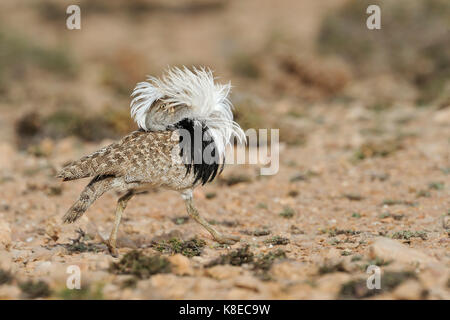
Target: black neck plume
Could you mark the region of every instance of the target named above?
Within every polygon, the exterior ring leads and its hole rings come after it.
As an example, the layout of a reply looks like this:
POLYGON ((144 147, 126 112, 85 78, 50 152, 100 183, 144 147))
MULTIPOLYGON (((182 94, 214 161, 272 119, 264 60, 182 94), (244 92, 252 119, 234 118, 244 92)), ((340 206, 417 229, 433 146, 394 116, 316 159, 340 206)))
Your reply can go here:
POLYGON ((220 174, 223 169, 224 161, 220 164, 220 159, 215 142, 211 135, 210 136, 209 128, 203 123, 189 119, 184 119, 174 125, 176 129, 185 129, 184 134, 180 132, 180 139, 179 143, 181 148, 180 153, 187 171, 186 176, 193 170, 194 176, 194 185, 199 181, 203 184, 213 181, 217 174, 220 174), (212 156, 210 157, 205 157, 205 149, 207 149, 206 153, 212 156), (186 137, 189 141, 183 141, 186 137))

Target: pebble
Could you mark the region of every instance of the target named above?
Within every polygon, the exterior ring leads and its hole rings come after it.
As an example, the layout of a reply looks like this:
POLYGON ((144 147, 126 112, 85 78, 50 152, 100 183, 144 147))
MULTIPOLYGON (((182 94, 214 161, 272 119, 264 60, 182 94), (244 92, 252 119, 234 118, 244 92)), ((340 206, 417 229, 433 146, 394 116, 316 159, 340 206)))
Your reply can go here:
POLYGON ((233 283, 235 287, 241 288, 257 292, 261 291, 261 287, 262 287, 261 281, 252 276, 248 275, 243 275, 235 278, 233 283))
POLYGON ((436 112, 433 118, 433 119, 436 123, 443 124, 450 124, 450 108, 446 108, 442 110, 437 112, 436 112))
POLYGON ((0 251, 0 269, 8 271, 9 270, 11 270, 12 266, 12 254, 6 251, 0 251))
POLYGON ((34 270, 36 274, 35 275, 37 276, 48 275, 51 273, 52 267, 52 262, 48 261, 40 261, 36 263, 35 266, 34 270))
POLYGON ((193 275, 194 271, 188 258, 180 254, 176 254, 174 255, 169 257, 168 259, 170 262, 172 266, 172 270, 174 274, 181 275, 193 275))
POLYGON ((19 299, 21 294, 21 289, 20 291, 19 287, 12 285, 4 285, 0 286, 0 300, 11 299, 19 299))
POLYGON ((36 247, 32 249, 32 255, 31 253, 30 259, 31 261, 42 260, 50 260, 53 254, 51 250, 48 250, 42 247, 36 247))
POLYGON ((217 280, 221 280, 233 278, 241 274, 241 268, 235 266, 227 265, 219 265, 209 268, 205 271, 206 275, 213 278, 217 280))
POLYGON ((450 230, 450 215, 447 215, 443 217, 442 221, 442 225, 444 229, 449 230, 450 230))
POLYGON ((275 263, 271 268, 270 273, 274 278, 279 279, 296 281, 300 280, 307 279, 308 275, 312 270, 304 264, 299 262, 291 261, 284 261, 279 263, 275 263))
POLYGON ((413 280, 408 280, 401 284, 394 290, 393 295, 395 298, 403 300, 416 300, 421 298, 423 290, 421 285, 417 281, 413 280))
POLYGON ((381 237, 376 239, 372 246, 370 248, 370 254, 373 259, 377 257, 385 260, 386 261, 392 260, 409 264, 414 264, 418 263, 424 266, 431 263, 437 263, 436 259, 418 250, 410 248, 396 240, 381 237))

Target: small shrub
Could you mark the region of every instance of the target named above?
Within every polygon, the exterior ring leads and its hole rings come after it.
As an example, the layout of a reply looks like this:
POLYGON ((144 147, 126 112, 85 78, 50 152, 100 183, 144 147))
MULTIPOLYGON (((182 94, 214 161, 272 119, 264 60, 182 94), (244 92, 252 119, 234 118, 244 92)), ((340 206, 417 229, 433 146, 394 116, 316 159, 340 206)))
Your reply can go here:
POLYGON ((387 198, 382 201, 381 205, 391 206, 398 205, 402 205, 411 206, 413 207, 417 205, 417 203, 403 200, 393 199, 387 198))
POLYGON ((419 199, 419 197, 424 197, 428 198, 431 197, 431 193, 429 191, 425 190, 421 190, 419 191, 418 191, 416 195, 419 199))
POLYGON ((352 213, 352 217, 355 218, 359 219, 360 217, 361 219, 361 214, 357 212, 353 212, 355 213, 352 213))
POLYGON ((363 160, 368 158, 381 157, 387 157, 394 153, 403 148, 401 143, 398 139, 381 141, 378 142, 372 141, 364 143, 355 151, 354 156, 355 160, 363 160))
POLYGON ((148 278, 152 275, 159 273, 166 273, 170 272, 171 266, 169 261, 164 257, 157 255, 147 256, 136 250, 133 250, 122 257, 120 261, 116 263, 112 263, 109 268, 110 272, 118 274, 130 274, 134 275, 139 278, 148 278))
POLYGON ((256 258, 253 264, 253 269, 258 277, 262 279, 263 280, 270 280, 271 278, 267 271, 269 271, 276 260, 282 260, 287 258, 285 251, 281 250, 282 249, 277 249, 277 250, 260 255, 256 258))
POLYGON ((320 275, 337 272, 346 272, 346 270, 343 265, 342 262, 339 262, 335 263, 326 263, 320 266, 318 271, 320 275))
POLYGON ((209 192, 205 194, 206 199, 212 199, 216 197, 218 195, 214 192, 209 192))
POLYGON ((279 213, 280 216, 284 218, 289 219, 293 217, 295 213, 294 209, 290 208, 292 207, 284 207, 283 211, 279 213))
POLYGON ((7 284, 8 284, 12 282, 13 278, 12 274, 8 271, 7 271, 0 269, 0 285, 7 284))
POLYGON ((430 183, 429 183, 428 187, 430 188, 428 189, 439 190, 443 190, 445 186, 445 183, 443 182, 432 182, 430 183))
POLYGON ((212 261, 205 266, 210 267, 217 265, 223 265, 228 264, 236 266, 240 266, 244 264, 248 264, 253 262, 254 260, 254 254, 249 250, 249 246, 248 245, 233 251, 225 255, 222 255, 218 258, 212 261))
POLYGON ((271 232, 270 230, 266 229, 257 229, 252 231, 248 230, 241 231, 241 233, 252 236, 256 236, 256 237, 269 235, 271 232))
POLYGON ((175 223, 177 225, 181 225, 187 223, 189 221, 189 217, 188 216, 184 216, 182 217, 176 217, 172 219, 173 223, 175 223))
POLYGON ((187 241, 183 241, 179 239, 173 238, 168 241, 164 241, 160 242, 155 245, 155 249, 163 253, 175 254, 179 253, 187 257, 200 256, 206 243, 205 241, 200 239, 194 238, 187 241))
POLYGON ((248 183, 252 181, 251 177, 249 175, 241 174, 232 174, 232 175, 225 177, 221 177, 219 181, 229 186, 235 185, 241 183, 248 183))
POLYGON ((58 297, 64 300, 100 300, 104 299, 102 291, 102 286, 97 286, 94 290, 92 287, 88 287, 74 290, 75 289, 64 289, 57 293, 58 297))
POLYGON ((409 240, 412 238, 420 238, 423 240, 427 240, 427 233, 424 231, 412 231, 407 230, 403 231, 395 232, 392 236, 393 239, 400 239, 409 240))
POLYGON ((286 245, 290 243, 290 240, 287 238, 279 236, 275 236, 265 240, 264 243, 268 245, 286 245))
POLYGON ((40 280, 35 282, 36 281, 29 281, 18 284, 23 293, 25 297, 30 299, 43 298, 47 297, 51 295, 51 291, 47 283, 43 281, 40 280))

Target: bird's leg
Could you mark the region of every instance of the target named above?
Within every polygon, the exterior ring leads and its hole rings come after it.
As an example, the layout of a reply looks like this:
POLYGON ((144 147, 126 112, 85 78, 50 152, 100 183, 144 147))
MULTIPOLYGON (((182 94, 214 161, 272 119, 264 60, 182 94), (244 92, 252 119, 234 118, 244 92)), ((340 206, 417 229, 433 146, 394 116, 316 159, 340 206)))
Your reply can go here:
POLYGON ((132 191, 128 191, 127 193, 120 198, 119 198, 116 209, 115 216, 114 226, 112 230, 109 238, 106 243, 111 254, 111 255, 116 256, 118 255, 116 247, 116 243, 117 235, 118 230, 121 219, 122 214, 126 207, 128 202, 132 197, 133 196, 133 192, 132 191))
POLYGON ((225 235, 221 233, 214 228, 204 218, 200 216, 198 211, 194 205, 193 200, 192 194, 191 192, 189 196, 183 195, 185 202, 188 214, 198 223, 204 227, 213 237, 216 241, 222 244, 233 244, 241 239, 237 236, 229 235, 225 235))

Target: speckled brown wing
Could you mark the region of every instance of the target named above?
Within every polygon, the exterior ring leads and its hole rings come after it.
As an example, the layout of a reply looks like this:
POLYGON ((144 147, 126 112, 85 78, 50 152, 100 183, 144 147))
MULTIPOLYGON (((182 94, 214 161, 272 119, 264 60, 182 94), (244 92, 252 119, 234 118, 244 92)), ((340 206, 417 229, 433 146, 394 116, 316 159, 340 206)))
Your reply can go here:
POLYGON ((89 177, 109 175, 116 176, 126 176, 130 180, 137 180, 144 178, 145 172, 161 171, 160 165, 170 165, 171 153, 172 147, 177 145, 178 141, 172 138, 173 131, 152 132, 136 131, 128 135, 118 142, 105 147, 70 164, 64 168, 57 176, 65 181, 89 177))

